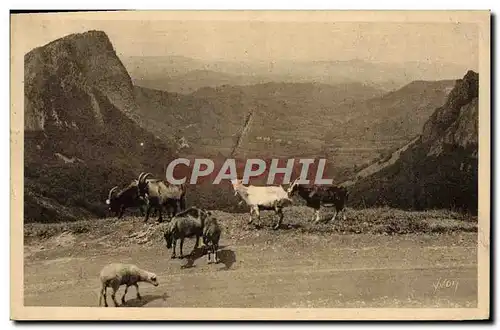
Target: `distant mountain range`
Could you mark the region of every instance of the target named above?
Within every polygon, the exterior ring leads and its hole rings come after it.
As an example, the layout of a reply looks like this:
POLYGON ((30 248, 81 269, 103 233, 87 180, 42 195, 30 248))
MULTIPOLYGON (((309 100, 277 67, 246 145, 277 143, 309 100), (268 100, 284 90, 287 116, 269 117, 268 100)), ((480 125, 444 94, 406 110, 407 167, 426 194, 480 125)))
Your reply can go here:
POLYGON ((155 89, 166 90, 172 92, 189 93, 201 87, 214 87, 224 85, 246 85, 270 82, 339 84, 360 83, 387 91, 395 90, 415 80, 433 81, 435 80, 459 79, 468 68, 456 64, 432 62, 378 63, 359 60, 341 61, 294 61, 282 60, 274 62, 252 61, 205 61, 179 56, 167 56, 163 57, 123 57, 122 61, 129 72, 135 85, 155 89))
POLYGON ((434 109, 444 103, 454 84, 453 80, 438 81, 423 81, 413 82, 396 91, 387 93, 369 86, 358 83, 332 85, 308 83, 271 83, 242 86, 224 86, 213 88, 205 87, 187 95, 136 87, 137 115, 145 121, 145 127, 155 134, 165 139, 173 136, 185 146, 183 152, 199 156, 230 155, 248 114, 252 112, 252 120, 247 133, 241 141, 236 154, 245 157, 267 156, 272 155, 284 157, 327 157, 333 160, 335 167, 347 168, 362 164, 380 156, 381 152, 399 147, 420 133, 425 122, 434 109))

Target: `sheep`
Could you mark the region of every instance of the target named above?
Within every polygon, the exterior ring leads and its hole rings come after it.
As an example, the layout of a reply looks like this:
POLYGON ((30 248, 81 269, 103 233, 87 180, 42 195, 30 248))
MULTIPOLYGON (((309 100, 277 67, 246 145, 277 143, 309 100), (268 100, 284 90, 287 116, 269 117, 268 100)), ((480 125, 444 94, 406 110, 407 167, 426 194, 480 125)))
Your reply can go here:
POLYGON ((196 241, 195 245, 191 254, 192 255, 198 247, 200 238, 203 237, 204 221, 211 213, 195 207, 191 207, 174 216, 166 228, 164 234, 164 238, 166 242, 167 249, 173 248, 171 258, 176 259, 176 241, 180 239, 180 259, 184 259, 183 248, 184 239, 195 237, 196 241))
POLYGON ((142 269, 133 264, 113 263, 103 266, 99 277, 102 285, 99 297, 99 306, 101 306, 102 298, 104 298, 104 306, 108 308, 106 292, 108 287, 111 287, 113 291, 111 296, 116 308, 118 304, 115 298, 116 293, 121 285, 126 285, 124 293, 121 300, 122 304, 125 304, 125 297, 130 286, 135 286, 137 295, 137 299, 141 299, 139 291, 138 282, 146 282, 155 286, 155 287, 159 285, 156 274, 142 269))
POLYGON ((219 242, 221 234, 221 229, 216 219, 212 217, 210 212, 207 212, 209 216, 205 221, 203 232, 203 241, 204 245, 208 248, 208 263, 212 263, 211 258, 212 252, 214 255, 214 259, 215 263, 219 262, 217 251, 219 246, 219 242))
POLYGON ((233 179, 231 182, 236 195, 239 195, 246 203, 250 208, 250 218, 248 224, 253 223, 253 213, 257 216, 258 221, 257 225, 260 226, 260 210, 274 210, 279 218, 277 223, 273 227, 275 230, 279 228, 282 222, 284 216, 283 213, 283 208, 292 205, 292 201, 287 193, 282 186, 244 186, 241 180, 233 179))

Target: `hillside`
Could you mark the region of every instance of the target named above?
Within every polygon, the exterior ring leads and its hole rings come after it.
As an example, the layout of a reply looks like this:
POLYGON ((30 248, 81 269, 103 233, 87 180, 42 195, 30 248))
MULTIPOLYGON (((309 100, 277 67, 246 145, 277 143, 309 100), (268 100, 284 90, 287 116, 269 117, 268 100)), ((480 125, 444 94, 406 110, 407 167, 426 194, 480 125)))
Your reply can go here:
POLYGON ((321 132, 328 128, 337 117, 332 108, 338 104, 351 103, 355 100, 368 99, 381 94, 379 90, 359 84, 340 85, 268 83, 248 86, 223 86, 215 88, 204 87, 189 95, 152 90, 139 87, 136 88, 136 97, 139 104, 141 113, 154 133, 164 137, 172 131, 179 138, 183 137, 195 154, 210 155, 222 154, 228 155, 235 144, 237 136, 249 112, 253 112, 251 126, 240 150, 240 155, 261 152, 266 149, 272 154, 289 156, 297 152, 295 147, 299 144, 316 144, 321 137, 321 132), (266 138, 271 136, 274 140, 267 143, 266 138), (166 126, 170 130, 163 130, 166 126))
POLYGON ((384 156, 388 151, 403 145, 413 138, 422 130, 424 122, 435 108, 443 104, 453 85, 453 81, 418 81, 410 84, 396 91, 387 93, 362 84, 345 84, 333 85, 302 83, 270 83, 245 86, 222 86, 214 88, 202 88, 188 95, 136 87, 136 98, 139 105, 139 115, 153 133, 166 139, 173 135, 185 154, 203 156, 229 155, 235 145, 246 118, 251 114, 247 132, 241 140, 236 155, 242 157, 327 157, 334 160, 332 175, 344 176, 344 171, 384 156))
POLYGON ((25 55, 25 100, 24 183, 25 195, 24 218, 26 222, 38 221, 47 222, 78 219, 93 216, 105 216, 106 210, 105 199, 110 188, 115 185, 126 185, 144 169, 162 174, 163 165, 173 156, 173 151, 160 140, 137 124, 135 116, 137 109, 131 80, 125 68, 116 55, 112 45, 106 34, 99 31, 90 31, 82 34, 72 34, 35 49, 25 55))
POLYGON ((399 155, 398 159, 388 166, 381 166, 380 170, 361 179, 352 186, 352 204, 360 206, 385 205, 406 209, 451 208, 464 210, 477 215, 478 165, 478 74, 469 70, 461 79, 457 80, 445 103, 436 109, 424 125, 421 136, 415 142, 399 155))
POLYGON ((339 138, 345 135, 366 140, 380 141, 389 138, 406 141, 421 133, 424 124, 436 108, 444 103, 447 97, 454 85, 455 80, 441 80, 439 81, 415 81, 395 91, 384 94, 382 97, 374 98, 364 102, 360 102, 350 108, 343 110, 346 114, 342 132, 337 136, 331 136, 331 138, 339 138), (353 107, 356 111, 350 111, 353 107))

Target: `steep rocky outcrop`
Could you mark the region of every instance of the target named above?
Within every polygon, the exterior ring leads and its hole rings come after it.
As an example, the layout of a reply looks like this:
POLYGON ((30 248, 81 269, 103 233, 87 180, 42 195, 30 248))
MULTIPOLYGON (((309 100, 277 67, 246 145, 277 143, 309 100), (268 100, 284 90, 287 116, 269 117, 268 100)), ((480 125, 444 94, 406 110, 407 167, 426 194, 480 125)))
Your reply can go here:
POLYGON ((352 204, 359 206, 387 205, 395 207, 414 209, 441 208, 451 208, 463 210, 477 214, 478 168, 478 84, 479 78, 476 72, 468 71, 462 79, 457 80, 454 87, 443 106, 437 108, 425 124, 419 140, 412 146, 400 154, 399 159, 390 166, 380 166, 381 170, 359 180, 351 186, 352 194, 352 204))
POLYGON ((25 55, 25 148, 24 153, 25 165, 25 221, 53 221, 75 219, 92 215, 105 215, 106 209, 105 201, 107 192, 112 186, 126 184, 143 169, 161 174, 164 164, 174 155, 169 147, 151 133, 140 127, 134 115, 137 111, 132 82, 106 34, 100 31, 90 31, 85 33, 69 35, 33 50, 25 55))

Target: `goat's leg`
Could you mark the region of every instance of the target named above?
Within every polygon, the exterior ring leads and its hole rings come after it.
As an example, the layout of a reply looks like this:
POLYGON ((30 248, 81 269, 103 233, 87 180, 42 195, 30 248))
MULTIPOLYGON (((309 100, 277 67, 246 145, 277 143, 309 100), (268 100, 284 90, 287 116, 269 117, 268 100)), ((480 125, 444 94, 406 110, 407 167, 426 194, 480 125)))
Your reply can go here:
POLYGON ((218 247, 218 243, 212 243, 214 256, 215 262, 215 263, 219 263, 218 254, 217 254, 219 246, 218 247))
POLYGON ((313 208, 314 210, 311 216, 310 222, 311 221, 313 221, 314 223, 316 216, 316 208, 312 206, 308 205, 308 206, 313 208))
POLYGON ((159 213, 158 221, 160 224, 163 220, 162 215, 162 207, 163 209, 162 205, 158 205, 160 206, 157 209, 158 213, 159 213))
POLYGON ((315 210, 315 219, 314 223, 315 223, 319 222, 320 218, 320 208, 319 208, 315 210))
POLYGON ((200 236, 196 235, 195 238, 195 244, 191 253, 189 254, 192 256, 194 256, 196 251, 197 250, 199 246, 199 242, 200 236))
POLYGON ((342 211, 343 221, 346 221, 346 209, 344 208, 340 211, 342 211))
POLYGON ((208 246, 208 251, 207 256, 209 265, 211 263, 212 263, 211 257, 212 253, 212 246, 208 246))
POLYGON ((126 285, 124 293, 121 299, 122 305, 126 304, 125 303, 125 298, 128 291, 129 285, 126 285))
POLYGON ((120 208, 118 216, 118 219, 121 219, 123 215, 125 207, 122 205, 120 208))
POLYGON ((248 224, 251 224, 253 221, 253 208, 250 208, 250 214, 248 224))
POLYGON ((260 227, 261 223, 260 215, 260 211, 257 205, 255 208, 254 206, 254 213, 255 213, 257 217, 257 221, 256 226, 260 227))
POLYGON ((149 218, 149 215, 151 211, 152 206, 148 206, 146 212, 146 214, 144 222, 147 222, 149 218))
POLYGON ((176 257, 176 244, 177 240, 178 239, 174 238, 172 244, 172 249, 173 249, 171 257, 173 259, 177 258, 176 257))
POLYGON ((334 220, 335 222, 336 217, 338 213, 337 209, 335 208, 333 217, 329 220, 333 222, 334 220))
POLYGON ((180 259, 183 259, 184 257, 183 252, 183 248, 184 238, 180 238, 180 259))
POLYGON ((278 221, 273 228, 275 230, 276 230, 280 227, 284 216, 281 208, 276 208, 275 211, 278 216, 278 221))

